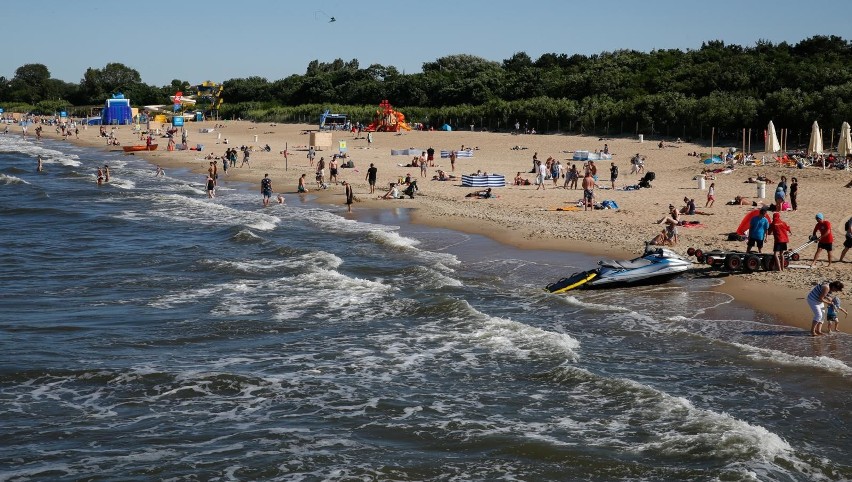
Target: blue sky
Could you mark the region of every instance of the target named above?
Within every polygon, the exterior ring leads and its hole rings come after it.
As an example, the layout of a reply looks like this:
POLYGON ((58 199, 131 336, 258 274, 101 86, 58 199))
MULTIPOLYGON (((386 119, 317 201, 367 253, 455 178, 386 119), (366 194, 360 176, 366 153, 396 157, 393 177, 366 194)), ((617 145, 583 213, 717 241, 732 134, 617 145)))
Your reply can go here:
POLYGON ((222 81, 237 77, 260 76, 272 81, 303 73, 311 60, 357 59, 362 68, 377 62, 409 73, 420 72, 422 64, 447 55, 470 54, 498 62, 524 51, 534 59, 547 52, 588 55, 612 50, 697 49, 707 39, 748 46, 761 39, 794 44, 815 34, 836 35, 852 40, 852 19, 844 2, 816 0, 723 0, 705 1, 677 0, 506 1, 502 0, 360 1, 212 0, 187 2, 131 2, 122 0, 6 1, 0 9, 0 26, 6 43, 0 62, 0 76, 13 77, 15 69, 27 63, 44 63, 54 78, 77 83, 88 67, 99 68, 116 61, 139 71, 145 83, 161 86, 176 78, 194 83, 205 80, 222 81))

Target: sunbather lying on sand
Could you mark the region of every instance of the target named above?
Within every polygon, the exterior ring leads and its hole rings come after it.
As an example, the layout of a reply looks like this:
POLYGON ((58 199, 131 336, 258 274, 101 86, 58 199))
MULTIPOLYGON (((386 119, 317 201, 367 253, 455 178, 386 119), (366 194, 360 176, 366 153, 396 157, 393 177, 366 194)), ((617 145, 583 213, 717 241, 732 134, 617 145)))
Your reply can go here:
POLYGON ((464 197, 472 197, 480 199, 487 199, 495 197, 492 193, 492 189, 490 188, 485 189, 487 190, 482 191, 478 191, 470 193, 469 193, 464 197))

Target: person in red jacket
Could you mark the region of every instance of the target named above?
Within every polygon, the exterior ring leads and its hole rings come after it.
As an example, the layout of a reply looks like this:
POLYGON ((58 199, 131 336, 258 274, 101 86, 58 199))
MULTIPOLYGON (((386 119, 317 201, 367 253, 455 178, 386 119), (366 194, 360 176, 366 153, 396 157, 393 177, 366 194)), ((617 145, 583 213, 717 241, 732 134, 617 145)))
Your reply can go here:
POLYGON ((788 224, 781 219, 781 215, 779 212, 775 212, 773 216, 773 221, 770 226, 769 231, 774 237, 773 253, 775 262, 775 266, 777 270, 782 271, 784 270, 784 262, 783 253, 788 249, 787 247, 791 230, 788 224))
POLYGON ((821 213, 817 213, 816 218, 817 222, 812 233, 812 238, 818 238, 817 250, 810 266, 813 267, 820 253, 824 250, 826 251, 828 263, 829 267, 832 261, 831 257, 831 253, 833 245, 833 235, 830 222, 824 219, 824 215, 821 213))

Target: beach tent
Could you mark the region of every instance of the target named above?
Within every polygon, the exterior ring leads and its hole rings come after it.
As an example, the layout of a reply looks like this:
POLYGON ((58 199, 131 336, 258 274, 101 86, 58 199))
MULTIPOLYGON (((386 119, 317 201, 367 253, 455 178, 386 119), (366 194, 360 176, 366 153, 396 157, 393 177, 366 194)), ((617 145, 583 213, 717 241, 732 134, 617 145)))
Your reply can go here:
POLYGON ((821 133, 819 129, 818 123, 814 121, 811 132, 810 140, 807 153, 810 155, 818 155, 823 153, 823 142, 821 133))
POLYGON ((452 127, 448 124, 445 123, 441 128, 441 130, 446 131, 452 131, 452 127))
POLYGON ((765 136, 765 153, 773 155, 782 149, 778 139, 773 121, 770 120, 768 124, 767 130, 765 136))
POLYGON ((106 100, 105 106, 102 112, 102 124, 111 125, 117 124, 120 125, 128 125, 132 123, 133 114, 129 99, 125 99, 123 94, 113 94, 112 98, 106 100))

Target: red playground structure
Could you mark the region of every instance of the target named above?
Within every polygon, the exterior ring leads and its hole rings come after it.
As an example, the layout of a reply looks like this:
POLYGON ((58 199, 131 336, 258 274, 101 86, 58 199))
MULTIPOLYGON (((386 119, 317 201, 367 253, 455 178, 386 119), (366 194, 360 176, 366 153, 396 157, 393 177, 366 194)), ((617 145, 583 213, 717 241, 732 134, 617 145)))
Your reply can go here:
POLYGON ((410 131, 410 125, 405 122, 405 115, 400 112, 394 110, 388 100, 382 100, 380 107, 376 112, 373 122, 366 127, 366 131, 371 132, 398 132, 400 129, 410 131))

